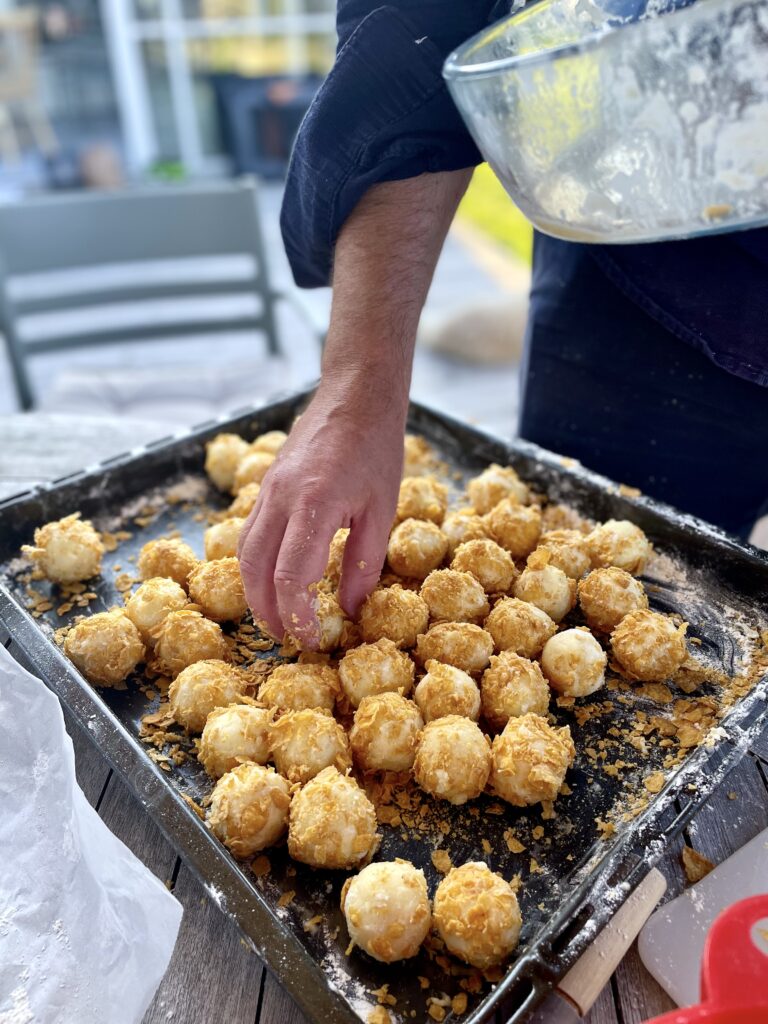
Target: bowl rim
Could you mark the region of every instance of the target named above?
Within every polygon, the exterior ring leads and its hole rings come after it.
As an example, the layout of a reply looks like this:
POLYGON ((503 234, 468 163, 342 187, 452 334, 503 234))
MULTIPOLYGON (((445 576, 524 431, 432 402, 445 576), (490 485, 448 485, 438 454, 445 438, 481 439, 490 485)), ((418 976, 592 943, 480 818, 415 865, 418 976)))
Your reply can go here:
MULTIPOLYGON (((556 3, 558 0, 533 0, 508 15, 477 32, 449 54, 444 61, 442 72, 444 78, 449 82, 492 76, 502 71, 545 63, 551 63, 561 58, 587 52, 599 46, 606 38, 615 36, 619 32, 644 29, 647 25, 671 18, 679 20, 704 6, 730 9, 745 0, 697 0, 675 9, 664 12, 662 16, 612 24, 608 23, 598 27, 576 42, 568 42, 520 55, 513 55, 473 64, 463 63, 469 51, 482 42, 493 32, 516 21, 538 7, 556 3)), ((767 0, 746 0, 750 2, 762 3, 767 0)))

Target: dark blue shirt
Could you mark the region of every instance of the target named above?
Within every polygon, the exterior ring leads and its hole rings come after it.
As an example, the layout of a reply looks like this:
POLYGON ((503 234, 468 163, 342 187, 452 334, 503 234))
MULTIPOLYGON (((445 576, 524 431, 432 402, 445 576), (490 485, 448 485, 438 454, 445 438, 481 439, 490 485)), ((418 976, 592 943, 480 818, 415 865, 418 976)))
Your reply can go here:
MULTIPOLYGON (((296 282, 304 288, 330 284, 334 245, 340 228, 364 193, 375 183, 474 166, 483 160, 448 94, 441 73, 445 56, 464 40, 510 10, 509 0, 396 0, 378 7, 373 0, 339 0, 337 15, 338 44, 335 64, 314 100, 302 124, 291 159, 281 217, 283 240, 296 282)), ((641 245, 585 247, 612 281, 676 336, 696 346, 727 371, 768 387, 768 228, 684 241, 641 245)))

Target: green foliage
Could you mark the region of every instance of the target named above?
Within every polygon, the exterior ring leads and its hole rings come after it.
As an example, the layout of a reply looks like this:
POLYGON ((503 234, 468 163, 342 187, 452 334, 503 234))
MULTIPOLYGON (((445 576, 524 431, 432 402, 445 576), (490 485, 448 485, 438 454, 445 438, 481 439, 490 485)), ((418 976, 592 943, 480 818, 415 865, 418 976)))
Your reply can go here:
POLYGON ((531 262, 533 237, 531 224, 514 204, 488 165, 484 163, 476 168, 470 185, 459 207, 459 216, 483 233, 527 263, 531 262))

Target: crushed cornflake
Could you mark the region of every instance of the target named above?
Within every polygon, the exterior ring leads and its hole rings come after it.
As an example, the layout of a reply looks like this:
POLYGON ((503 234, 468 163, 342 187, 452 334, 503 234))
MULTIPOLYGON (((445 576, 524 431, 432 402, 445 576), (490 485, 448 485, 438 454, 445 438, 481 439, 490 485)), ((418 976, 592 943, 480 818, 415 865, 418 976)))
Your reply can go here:
POLYGON ((693 884, 699 881, 712 871, 715 866, 714 863, 705 856, 688 845, 684 845, 681 852, 681 860, 688 883, 693 884))
POLYGON ((437 871, 443 874, 447 874, 451 870, 453 866, 451 858, 447 851, 443 849, 437 849, 432 852, 431 859, 433 865, 437 871))

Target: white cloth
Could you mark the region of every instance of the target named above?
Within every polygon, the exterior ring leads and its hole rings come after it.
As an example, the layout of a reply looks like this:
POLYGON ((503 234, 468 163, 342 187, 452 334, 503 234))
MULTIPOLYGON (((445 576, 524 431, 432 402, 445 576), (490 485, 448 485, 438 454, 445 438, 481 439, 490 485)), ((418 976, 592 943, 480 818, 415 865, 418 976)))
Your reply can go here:
POLYGON ((87 801, 75 779, 74 753, 58 701, 42 682, 24 670, 0 644, 0 1024, 139 1024, 169 964, 182 916, 181 904, 106 826, 87 801))

